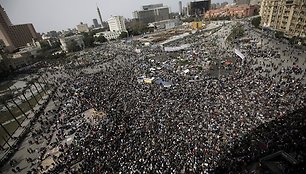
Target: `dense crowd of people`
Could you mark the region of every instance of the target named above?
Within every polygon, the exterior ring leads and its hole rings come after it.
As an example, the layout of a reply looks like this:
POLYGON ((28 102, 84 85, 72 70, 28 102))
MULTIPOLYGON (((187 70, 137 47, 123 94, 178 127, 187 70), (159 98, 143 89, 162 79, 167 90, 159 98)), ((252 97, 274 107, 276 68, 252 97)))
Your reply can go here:
MULTIPOLYGON (((306 93, 304 81, 305 69, 300 68, 298 77, 292 75, 291 71, 282 68, 282 62, 276 65, 260 64, 255 53, 250 51, 246 60, 241 60, 236 56, 235 64, 231 73, 221 75, 219 79, 215 78, 201 78, 196 81, 191 81, 177 70, 182 66, 170 66, 161 66, 162 62, 154 61, 154 57, 147 58, 151 53, 158 57, 167 57, 173 54, 162 52, 159 48, 153 49, 143 48, 141 53, 135 53, 132 47, 127 47, 118 43, 105 47, 105 55, 111 55, 110 61, 99 65, 90 65, 90 68, 100 67, 102 71, 95 73, 82 73, 78 70, 68 69, 61 69, 68 75, 60 78, 58 84, 62 96, 58 98, 62 103, 54 113, 54 125, 49 119, 41 123, 43 127, 38 131, 55 132, 52 136, 46 138, 52 148, 58 146, 60 154, 48 153, 48 149, 43 149, 53 158, 54 162, 48 166, 40 166, 39 171, 49 173, 127 173, 214 173, 223 172, 230 173, 241 169, 240 167, 260 157, 267 152, 272 153, 280 149, 288 150, 287 146, 281 143, 282 138, 276 140, 263 137, 267 130, 259 131, 251 136, 248 140, 259 142, 266 147, 258 152, 254 146, 250 149, 244 149, 245 136, 253 132, 259 126, 274 123, 280 120, 286 120, 287 115, 305 107, 306 103, 305 99, 306 93), (153 75, 171 83, 171 87, 164 87, 157 83, 144 83, 139 81, 139 77, 153 75), (105 118, 88 121, 85 117, 84 112, 92 108, 106 114, 105 118), (278 72, 273 75, 258 73, 258 66, 264 67, 271 66, 278 72), (243 151, 238 155, 232 151, 234 146, 243 151), (73 137, 72 144, 62 143, 69 137, 73 137), (157 72, 147 71, 152 67, 161 67, 157 72)), ((190 59, 196 59, 205 55, 202 49, 206 43, 191 48, 191 54, 197 53, 195 57, 191 55, 190 59)), ((223 48, 218 50, 217 43, 204 52, 220 56, 226 52, 223 48)), ((300 122, 299 127, 305 128, 305 122, 300 122)), ((299 138, 305 139, 304 134, 298 134, 299 138)), ((266 56, 270 55, 270 50, 265 50, 266 56)), ((276 134, 287 138, 288 134, 276 134)), ((305 158, 305 154, 300 154, 299 158, 305 158)), ((270 129, 277 131, 277 126, 270 129)), ((34 140, 39 133, 33 135, 34 140)), ((40 163, 47 157, 42 157, 40 163)))
MULTIPOLYGON (((68 173, 148 173, 152 172, 161 173, 210 173, 215 171, 225 157, 230 158, 226 150, 235 145, 254 129, 259 126, 275 120, 282 119, 299 108, 305 108, 305 89, 301 79, 282 72, 277 82, 273 77, 259 74, 252 68, 256 61, 245 61, 243 67, 249 71, 238 68, 242 62, 237 60, 237 66, 232 74, 223 75, 220 80, 214 79, 209 79, 191 82, 173 71, 162 70, 158 73, 159 77, 173 83, 170 88, 164 88, 157 84, 142 84, 137 81, 138 77, 146 74, 142 65, 154 65, 150 60, 137 58, 150 54, 145 51, 139 55, 123 51, 119 54, 129 61, 124 63, 119 58, 108 65, 105 71, 94 74, 83 74, 67 82, 63 90, 67 90, 59 114, 64 116, 59 121, 59 125, 65 125, 69 124, 74 133, 74 141, 69 148, 64 148, 62 153, 59 157, 55 157, 55 167, 51 172, 64 171, 68 173), (86 121, 82 112, 93 108, 108 115, 105 119, 97 120, 93 123, 86 121)), ((259 157, 262 153, 253 156, 251 152, 242 158, 245 163, 259 157)), ((264 138, 259 142, 275 144, 264 138)), ((227 165, 233 165, 238 161, 231 161, 227 165)), ((155 54, 159 54, 156 49, 155 54)), ((256 142, 258 137, 254 137, 256 142)))

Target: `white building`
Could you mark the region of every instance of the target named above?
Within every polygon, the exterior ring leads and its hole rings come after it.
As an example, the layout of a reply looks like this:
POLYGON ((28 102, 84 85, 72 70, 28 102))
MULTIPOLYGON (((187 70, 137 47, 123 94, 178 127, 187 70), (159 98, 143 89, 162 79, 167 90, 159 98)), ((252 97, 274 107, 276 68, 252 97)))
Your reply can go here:
POLYGON ((124 32, 128 31, 126 29, 124 18, 121 16, 112 16, 108 21, 109 26, 110 30, 110 31, 115 32, 124 32))
POLYGON ((180 24, 179 20, 177 19, 168 19, 170 20, 165 20, 151 23, 150 22, 148 26, 151 27, 153 27, 157 29, 158 30, 166 29, 164 30, 166 30, 174 28, 180 24))
POLYGON ((78 25, 77 26, 78 33, 87 32, 89 32, 89 28, 87 24, 83 24, 82 22, 78 25))
POLYGON ((94 36, 94 37, 98 37, 102 35, 108 40, 116 39, 120 36, 121 32, 119 31, 107 31, 105 32, 96 33, 94 36))
POLYGON ((74 36, 64 37, 60 38, 60 41, 62 50, 66 51, 64 52, 68 52, 70 51, 69 48, 69 44, 71 44, 74 40, 80 48, 83 49, 85 48, 85 45, 83 40, 83 36, 81 35, 72 35, 74 36))

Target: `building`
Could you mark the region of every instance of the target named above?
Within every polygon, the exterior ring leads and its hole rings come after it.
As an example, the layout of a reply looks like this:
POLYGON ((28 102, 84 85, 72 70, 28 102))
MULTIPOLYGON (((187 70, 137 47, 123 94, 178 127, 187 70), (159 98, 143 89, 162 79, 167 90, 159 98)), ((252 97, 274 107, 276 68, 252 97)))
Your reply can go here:
POLYGON ((242 18, 252 16, 257 13, 258 13, 259 9, 259 6, 241 5, 239 6, 231 6, 217 9, 211 10, 205 13, 205 18, 208 19, 212 19, 222 17, 233 17, 242 18))
POLYGON ((211 3, 211 10, 217 9, 217 4, 213 3, 212 5, 211 3))
POLYGON ((124 16, 112 16, 108 21, 108 26, 109 24, 110 31, 117 32, 124 32, 128 31, 126 29, 125 21, 123 17, 124 16))
POLYGON ((98 19, 93 19, 93 28, 99 28, 100 26, 97 20, 98 19))
POLYGON ((169 15, 170 11, 168 7, 164 6, 162 5, 164 4, 153 4, 151 5, 147 5, 143 6, 143 10, 133 12, 133 15, 134 19, 137 19, 142 22, 146 24, 154 22, 156 22, 169 19, 169 15))
POLYGON ((182 16, 183 12, 183 10, 182 1, 179 1, 179 15, 182 16))
POLYGON ((71 50, 70 49, 71 44, 73 44, 73 41, 80 49, 84 49, 85 47, 84 41, 83 40, 83 36, 81 35, 74 35, 66 37, 61 37, 60 40, 62 50, 66 52, 73 51, 71 50))
POLYGON ((204 0, 202 1, 198 1, 190 2, 189 7, 189 14, 190 16, 199 17, 203 16, 209 9, 210 11, 211 0, 204 0))
POLYGON ((183 15, 181 16, 188 16, 189 15, 188 11, 188 7, 183 7, 183 15))
POLYGON ((277 31, 283 32, 287 37, 295 37, 293 36, 305 38, 306 32, 305 27, 306 29, 306 1, 298 0, 262 0, 260 14, 261 18, 261 24, 263 27, 267 27, 277 31))
POLYGON ((179 25, 180 25, 180 20, 176 19, 167 19, 169 20, 165 20, 151 23, 147 24, 150 26, 148 27, 152 27, 158 30, 166 30, 174 28, 179 25))
POLYGON ((87 24, 83 24, 82 22, 78 25, 77 26, 78 33, 87 32, 89 32, 89 28, 87 24))
POLYGON ((250 4, 250 0, 234 0, 233 2, 237 5, 249 5, 250 4))
POLYGON ((222 8, 228 5, 228 2, 225 2, 221 3, 221 8, 222 8))
POLYGON ((122 32, 116 31, 106 31, 104 32, 100 32, 95 34, 94 37, 97 37, 104 36, 108 41, 113 40, 119 38, 119 37, 121 33, 122 32))
POLYGON ((261 4, 261 0, 250 0, 250 5, 260 5, 261 4))
POLYGON ((36 40, 40 39, 40 35, 35 31, 35 29, 32 24, 25 24, 13 25, 1 5, 0 6, 0 39, 4 42, 6 49, 10 52, 14 51, 15 50, 20 47, 26 46, 28 42, 32 42, 32 38, 36 40))

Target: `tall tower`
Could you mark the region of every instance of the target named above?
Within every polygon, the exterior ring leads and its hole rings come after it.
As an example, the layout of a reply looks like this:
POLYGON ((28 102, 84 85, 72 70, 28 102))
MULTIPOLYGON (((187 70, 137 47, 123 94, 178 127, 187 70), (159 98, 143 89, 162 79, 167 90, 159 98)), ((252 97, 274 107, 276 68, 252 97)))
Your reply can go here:
POLYGON ((103 22, 101 14, 99 9, 97 5, 97 10, 101 24, 101 28, 103 28, 103 22))
POLYGON ((179 15, 183 16, 181 15, 183 15, 182 12, 183 12, 182 1, 179 1, 179 15))

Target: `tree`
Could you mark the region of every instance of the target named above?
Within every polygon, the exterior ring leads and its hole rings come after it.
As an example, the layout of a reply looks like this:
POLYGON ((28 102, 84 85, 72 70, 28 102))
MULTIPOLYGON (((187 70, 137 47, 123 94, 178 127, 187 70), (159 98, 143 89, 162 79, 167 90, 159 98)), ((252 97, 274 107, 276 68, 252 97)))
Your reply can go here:
POLYGON ((284 34, 284 33, 280 31, 276 31, 275 33, 275 37, 278 38, 283 38, 284 34))
POLYGON ((127 29, 130 35, 140 35, 148 31, 147 25, 142 22, 138 20, 133 20, 127 23, 127 29))
POLYGON ((121 35, 120 33, 119 38, 124 39, 122 38, 127 38, 128 36, 128 32, 121 32, 121 35))
POLYGON ((82 50, 81 49, 77 42, 74 40, 70 40, 72 41, 68 43, 67 46, 68 50, 74 52, 82 50))
POLYGON ((95 46, 94 43, 95 39, 94 38, 91 34, 86 33, 82 33, 82 34, 84 37, 83 42, 84 40, 85 47, 90 48, 90 47, 94 47, 95 46))
POLYGON ((234 38, 242 37, 244 34, 244 29, 242 25, 239 25, 235 27, 232 29, 232 34, 234 38))
POLYGON ((95 37, 95 41, 97 42, 104 43, 102 42, 107 42, 107 39, 102 35, 98 36, 100 37, 95 37))
POLYGON ((259 16, 260 17, 253 18, 251 22, 254 27, 259 28, 259 26, 261 22, 261 17, 259 16))

